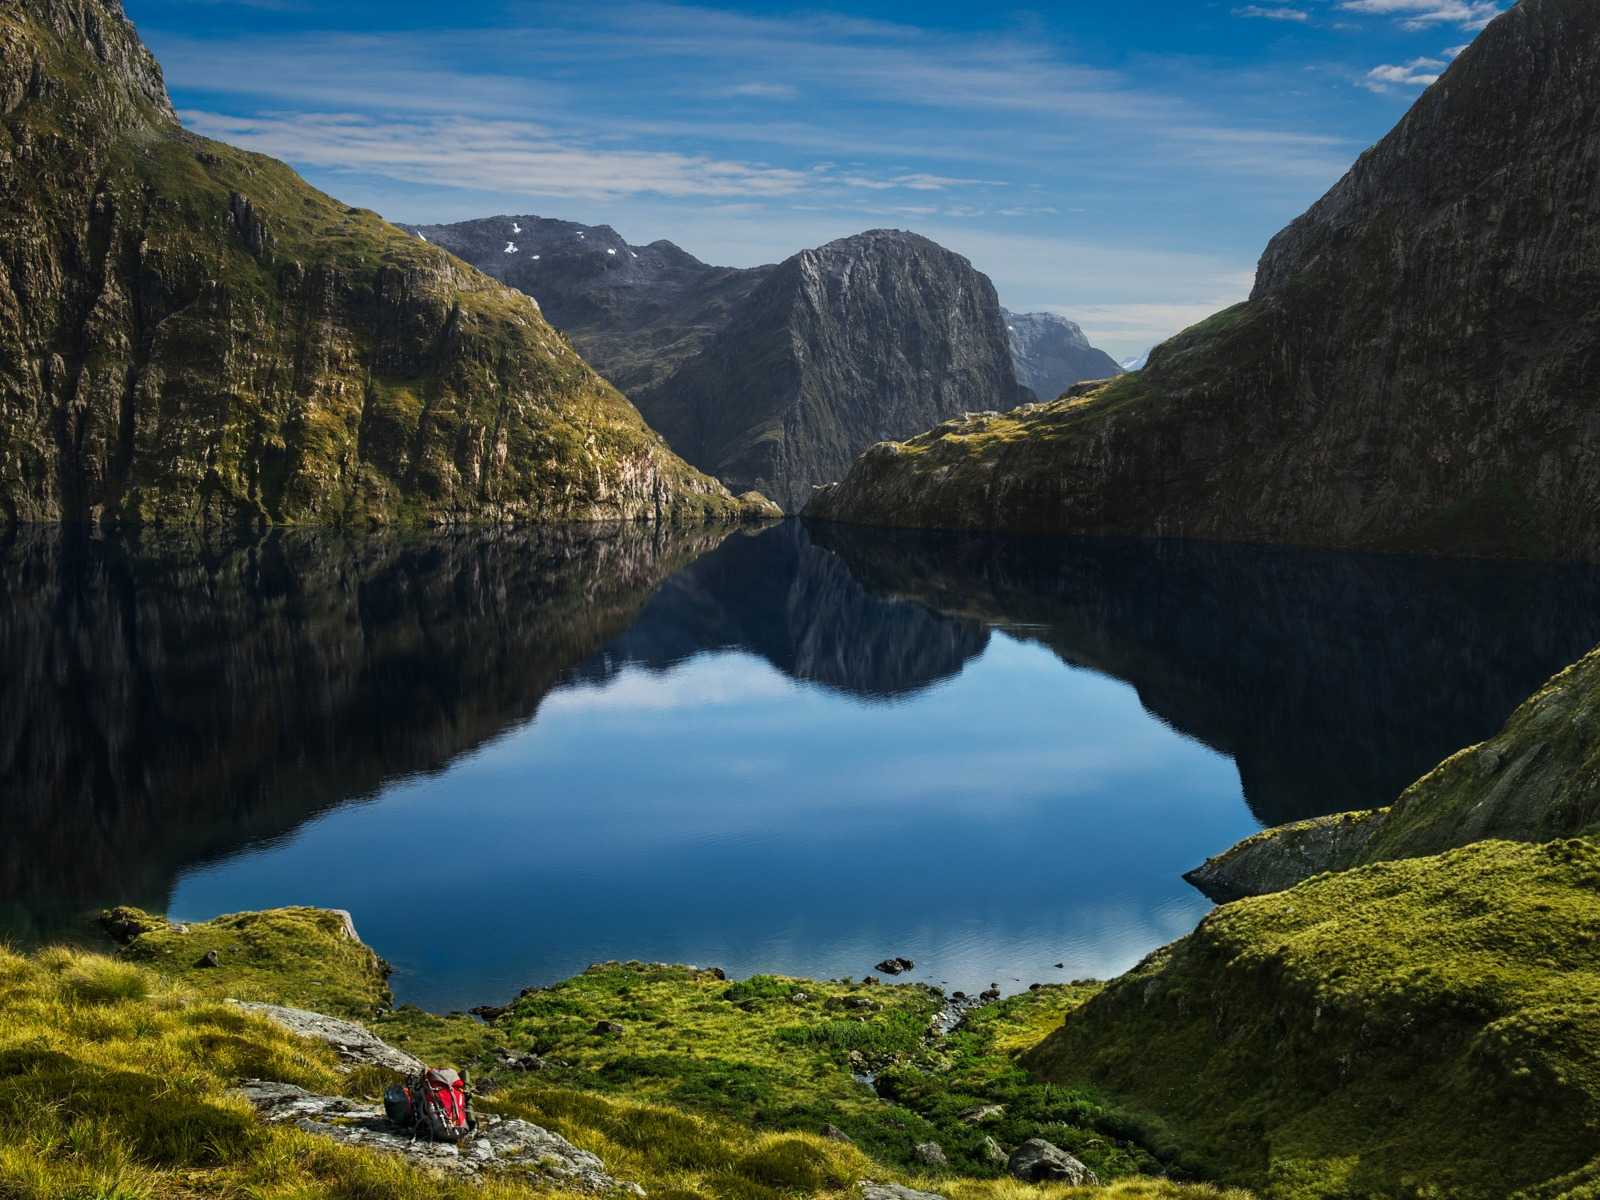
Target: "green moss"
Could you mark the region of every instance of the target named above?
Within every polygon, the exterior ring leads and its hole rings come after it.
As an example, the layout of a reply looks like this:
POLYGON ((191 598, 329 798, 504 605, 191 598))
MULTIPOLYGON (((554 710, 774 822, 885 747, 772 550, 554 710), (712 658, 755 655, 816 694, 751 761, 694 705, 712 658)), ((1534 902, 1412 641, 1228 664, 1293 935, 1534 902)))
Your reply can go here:
POLYGON ((1090 1085, 1161 1122, 1199 1170, 1291 1200, 1352 1196, 1502 1197, 1590 1163, 1600 1117, 1600 846, 1572 839, 1543 846, 1488 842, 1434 857, 1388 863, 1312 880, 1292 890, 1219 908, 1192 935, 1159 952, 1066 1020, 1025 1062, 1045 1080, 1090 1085))
POLYGON ((146 966, 163 978, 204 997, 268 1001, 337 1015, 367 1016, 388 1003, 387 967, 369 947, 348 936, 342 915, 314 908, 285 908, 221 916, 209 922, 174 927, 163 920, 132 940, 122 952, 126 960, 146 966), (210 952, 217 954, 218 967, 200 965, 210 952))

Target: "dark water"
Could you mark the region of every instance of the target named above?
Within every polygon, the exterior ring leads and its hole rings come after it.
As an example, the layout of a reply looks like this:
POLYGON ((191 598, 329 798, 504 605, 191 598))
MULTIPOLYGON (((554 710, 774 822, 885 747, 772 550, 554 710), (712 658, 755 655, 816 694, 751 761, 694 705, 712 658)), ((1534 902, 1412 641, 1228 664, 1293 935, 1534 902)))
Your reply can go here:
POLYGON ((1179 874, 1261 824, 1383 803, 1443 756, 1494 731, 1523 696, 1600 640, 1600 574, 1589 570, 1158 543, 1030 541, 868 532, 788 523, 757 532, 544 531, 391 538, 287 532, 244 546, 146 540, 137 547, 27 529, 0 544, 0 935, 24 942, 81 931, 85 912, 126 901, 188 919, 282 903, 350 908, 365 937, 395 964, 400 998, 440 1008, 492 1001, 606 958, 666 960, 818 975, 861 975, 887 953, 916 958, 919 977, 964 989, 1115 972, 1189 928, 1208 907, 1179 874))

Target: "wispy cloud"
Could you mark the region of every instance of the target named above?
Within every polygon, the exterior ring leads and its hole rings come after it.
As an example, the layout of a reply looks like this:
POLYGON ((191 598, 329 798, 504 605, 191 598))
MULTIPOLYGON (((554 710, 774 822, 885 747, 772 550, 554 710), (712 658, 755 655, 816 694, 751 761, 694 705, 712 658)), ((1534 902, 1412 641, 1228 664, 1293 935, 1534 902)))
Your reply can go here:
POLYGON ((1381 65, 1370 70, 1362 82, 1367 89, 1382 93, 1401 88, 1426 87, 1437 81, 1439 74, 1447 64, 1444 60, 1430 57, 1419 57, 1405 64, 1395 65, 1381 65))
POLYGON ((1483 28, 1502 11, 1501 5, 1490 0, 1340 0, 1339 7, 1345 11, 1396 17, 1404 28, 1412 30, 1448 25, 1474 30, 1483 28))
POLYGON ((793 100, 799 96, 799 89, 787 84, 764 82, 745 82, 714 90, 712 94, 727 97, 738 97, 771 100, 793 100))
POLYGON ((1307 22, 1311 19, 1309 12, 1295 7, 1278 5, 1257 5, 1253 4, 1232 9, 1233 15, 1237 17, 1289 22, 1307 22))

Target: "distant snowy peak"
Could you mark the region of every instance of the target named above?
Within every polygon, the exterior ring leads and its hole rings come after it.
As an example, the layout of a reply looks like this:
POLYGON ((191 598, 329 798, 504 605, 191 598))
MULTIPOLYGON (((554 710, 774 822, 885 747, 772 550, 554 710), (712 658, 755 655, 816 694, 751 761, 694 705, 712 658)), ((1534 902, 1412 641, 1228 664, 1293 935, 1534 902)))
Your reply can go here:
POLYGON ((1019 380, 1041 399, 1053 399, 1076 383, 1116 375, 1121 371, 1115 360, 1092 345, 1078 324, 1055 313, 1043 312, 1020 314, 1002 310, 1019 380))
POLYGON ((1130 372, 1142 370, 1147 364, 1150 352, 1148 350, 1141 355, 1124 360, 1119 364, 1124 371, 1130 372))

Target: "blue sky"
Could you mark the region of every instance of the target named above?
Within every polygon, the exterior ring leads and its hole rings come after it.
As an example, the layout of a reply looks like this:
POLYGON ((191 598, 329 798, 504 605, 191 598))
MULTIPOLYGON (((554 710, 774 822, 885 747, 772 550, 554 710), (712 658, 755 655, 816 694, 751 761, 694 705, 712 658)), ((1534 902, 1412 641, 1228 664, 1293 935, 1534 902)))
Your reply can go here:
POLYGON ((611 225, 636 244, 666 237, 712 263, 753 266, 867 227, 913 228, 963 253, 992 277, 1008 307, 1062 311, 1121 358, 1246 295, 1266 239, 1329 187, 1501 7, 1490 0, 1270 0, 1254 4, 1184 0, 1064 0, 1053 5, 860 3, 831 7, 747 3, 471 3, 127 0, 126 8, 164 64, 176 104, 191 129, 285 158, 321 188, 396 220, 441 221, 518 211, 611 225))

